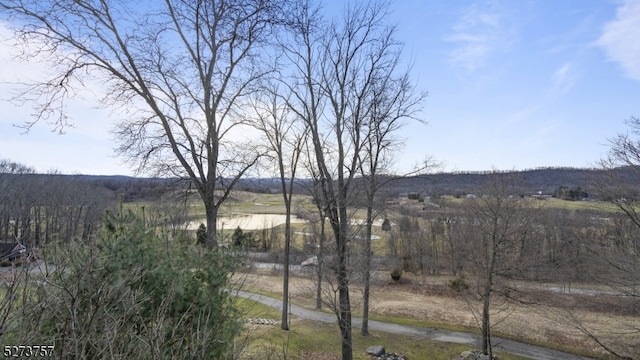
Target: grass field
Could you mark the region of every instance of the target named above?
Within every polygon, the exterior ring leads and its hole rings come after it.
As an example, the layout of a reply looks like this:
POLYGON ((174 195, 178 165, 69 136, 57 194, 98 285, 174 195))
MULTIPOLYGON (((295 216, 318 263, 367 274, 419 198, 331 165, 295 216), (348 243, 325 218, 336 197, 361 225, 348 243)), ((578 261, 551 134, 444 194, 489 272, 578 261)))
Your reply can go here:
MULTIPOLYGON (((584 325, 595 330, 594 334, 607 341, 615 337, 618 342, 624 342, 630 346, 637 345, 637 340, 629 330, 640 328, 640 317, 625 316, 588 310, 575 310, 571 316, 560 306, 513 304, 506 308, 497 307, 492 311, 494 320, 493 335, 536 345, 603 359, 609 359, 591 339, 570 323, 573 316, 582 320, 584 325)), ((372 289, 370 316, 372 320, 429 328, 438 328, 447 330, 478 333, 479 329, 468 306, 479 304, 473 302, 469 303, 455 295, 440 293, 429 284, 441 281, 432 277, 410 277, 402 284, 395 284, 388 281, 377 281, 372 289)), ((280 276, 267 273, 253 273, 245 275, 244 289, 272 297, 278 298, 282 290, 282 280, 280 276)), ((292 303, 311 309, 315 308, 314 287, 312 280, 298 276, 291 279, 290 287, 292 303)), ((356 283, 351 285, 353 316, 359 316, 361 309, 360 299, 361 289, 356 283)), ((558 301, 581 301, 579 297, 573 300, 561 295, 558 301)), ((333 330, 337 335, 338 329, 334 326, 333 330)), ((360 329, 354 329, 355 335, 360 329)), ((278 313, 274 319, 279 319, 278 313)))
MULTIPOLYGON (((309 359, 326 360, 340 359, 340 352, 341 346, 339 333, 336 325, 305 320, 294 317, 291 321, 290 331, 284 331, 280 329, 279 320, 277 325, 248 325, 242 337, 242 343, 245 347, 241 359, 296 359, 305 360, 309 359)), ((371 359, 365 353, 368 346, 379 345, 385 346, 387 352, 398 352, 413 360, 448 360, 455 359, 463 351, 470 350, 469 346, 434 341, 380 332, 372 332, 370 336, 362 337, 355 328, 353 333, 354 359, 367 360, 371 359)), ((271 308, 250 300, 243 299, 238 302, 246 318, 264 318, 276 320, 280 319, 280 314, 271 308)), ((526 359, 514 355, 497 353, 500 359, 513 360, 526 359)))
MULTIPOLYGON (((553 198, 551 198, 540 200, 539 204, 544 208, 551 209, 580 210, 587 210, 605 212, 617 211, 617 207, 609 202, 599 201, 570 201, 553 198)), ((469 200, 462 197, 458 198, 451 196, 443 196, 443 198, 446 202, 450 202, 451 204, 460 205, 469 200)))

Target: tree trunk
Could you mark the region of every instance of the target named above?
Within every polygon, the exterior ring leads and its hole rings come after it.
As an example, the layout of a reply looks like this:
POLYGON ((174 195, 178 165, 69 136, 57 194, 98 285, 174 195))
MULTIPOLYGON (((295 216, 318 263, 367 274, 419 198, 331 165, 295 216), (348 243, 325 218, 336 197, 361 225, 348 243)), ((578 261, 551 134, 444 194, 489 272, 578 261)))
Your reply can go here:
POLYGON ((342 360, 352 360, 353 356, 352 341, 352 335, 351 330, 352 328, 350 303, 348 283, 346 234, 340 234, 339 253, 338 275, 339 299, 339 324, 342 340, 342 360))
POLYGON ((217 235, 217 207, 213 204, 209 203, 205 201, 206 222, 207 230, 207 248, 218 248, 217 235))
POLYGON ((440 267, 439 260, 438 237, 437 238, 439 228, 437 221, 432 221, 431 224, 432 246, 432 250, 433 259, 431 267, 433 270, 433 275, 439 275, 439 271, 440 267))
POLYGON ((283 265, 284 269, 283 284, 283 299, 282 306, 281 329, 285 330, 289 330, 288 318, 289 298, 289 264, 291 236, 291 198, 287 199, 285 194, 286 219, 285 220, 285 243, 283 265))
POLYGON ((490 300, 489 302, 490 291, 485 291, 483 304, 482 323, 482 350, 483 354, 487 355, 491 355, 491 350, 490 327, 490 317, 489 310, 490 300))
POLYGON ((369 306, 370 290, 371 266, 371 256, 372 258, 371 249, 372 225, 373 218, 372 211, 372 206, 368 206, 367 210, 366 229, 364 249, 364 282, 363 305, 362 325, 361 330, 361 335, 365 336, 369 336, 368 327, 369 306))
POLYGON ((322 309, 322 280, 324 268, 324 264, 323 257, 324 251, 325 229, 325 216, 321 214, 320 219, 320 232, 319 245, 317 255, 318 262, 317 273, 316 303, 316 309, 322 309))
POLYGON ((488 253, 487 254, 488 258, 485 276, 485 284, 483 294, 482 331, 482 348, 483 354, 488 355, 492 358, 491 334, 490 331, 490 302, 493 285, 493 278, 496 258, 497 256, 497 240, 493 236, 490 242, 487 246, 488 253))

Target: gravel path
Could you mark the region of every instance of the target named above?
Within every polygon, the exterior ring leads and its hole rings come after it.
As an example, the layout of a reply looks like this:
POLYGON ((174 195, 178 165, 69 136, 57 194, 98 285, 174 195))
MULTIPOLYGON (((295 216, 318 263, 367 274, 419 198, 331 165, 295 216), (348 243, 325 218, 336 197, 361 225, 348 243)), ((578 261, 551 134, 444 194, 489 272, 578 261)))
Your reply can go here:
MULTIPOLYGON (((437 341, 465 344, 471 347, 478 347, 480 343, 480 336, 474 334, 444 330, 435 328, 424 328, 369 320, 369 329, 371 330, 424 338, 437 341)), ((538 360, 587 360, 592 358, 584 357, 541 347, 504 339, 492 336, 492 341, 494 350, 500 351, 538 360)), ((291 305, 290 314, 303 318, 315 321, 333 323, 337 322, 335 315, 308 309, 295 305, 291 305)), ((244 291, 238 291, 237 295, 277 309, 282 311, 282 300, 244 291)), ((352 318, 352 326, 356 328, 360 327, 362 319, 358 318, 352 318)))

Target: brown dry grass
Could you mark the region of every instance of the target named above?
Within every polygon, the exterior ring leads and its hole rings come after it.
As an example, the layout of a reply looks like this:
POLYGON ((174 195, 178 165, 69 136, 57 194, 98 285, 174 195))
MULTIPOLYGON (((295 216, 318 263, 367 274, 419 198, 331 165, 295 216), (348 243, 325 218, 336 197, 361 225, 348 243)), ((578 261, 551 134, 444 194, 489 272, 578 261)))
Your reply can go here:
MULTIPOLYGON (((619 351, 628 346, 638 346, 637 332, 629 329, 640 329, 640 318, 627 315, 621 315, 598 308, 598 302, 593 302, 593 307, 587 306, 589 295, 571 295, 537 291, 535 296, 528 296, 527 300, 536 299, 535 304, 515 303, 497 303, 492 312, 493 334, 522 341, 586 354, 602 356, 603 352, 600 347, 580 330, 578 324, 583 325, 608 344, 615 344, 613 348, 619 351)), ((371 317, 395 318, 421 321, 430 326, 434 324, 449 325, 454 329, 462 327, 472 331, 478 329, 472 309, 476 311, 481 307, 479 301, 457 293, 446 286, 447 278, 411 276, 406 274, 401 283, 395 283, 382 279, 374 281, 371 298, 371 317)), ((315 306, 315 293, 313 280, 303 277, 292 277, 290 287, 291 297, 295 303, 311 308, 315 306)), ((245 287, 252 290, 277 294, 282 292, 282 278, 277 274, 246 274, 245 287)), ((361 310, 360 306, 361 290, 357 285, 352 285, 352 305, 356 317, 361 310)))

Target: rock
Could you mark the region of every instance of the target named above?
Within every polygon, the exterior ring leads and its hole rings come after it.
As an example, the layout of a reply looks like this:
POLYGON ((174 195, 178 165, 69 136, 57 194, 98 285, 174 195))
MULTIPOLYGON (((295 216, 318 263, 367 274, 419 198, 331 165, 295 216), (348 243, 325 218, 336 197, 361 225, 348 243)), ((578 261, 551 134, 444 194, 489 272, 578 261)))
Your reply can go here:
POLYGON ((406 356, 396 353, 387 353, 383 355, 376 357, 376 360, 408 360, 406 356))
POLYGON ((458 360, 490 360, 490 356, 482 354, 482 352, 478 350, 475 350, 471 351, 466 351, 462 352, 458 358, 458 360))
POLYGON ((475 360, 476 358, 476 356, 474 352, 472 351, 465 351, 461 353, 458 359, 461 360, 475 360))
POLYGON ((383 346, 377 345, 375 346, 371 346, 367 348, 366 352, 368 355, 372 355, 378 357, 385 355, 385 349, 383 346))
POLYGON ((396 353, 386 353, 383 346, 378 345, 376 346, 371 346, 367 349, 366 353, 376 360, 408 360, 406 356, 396 353))

